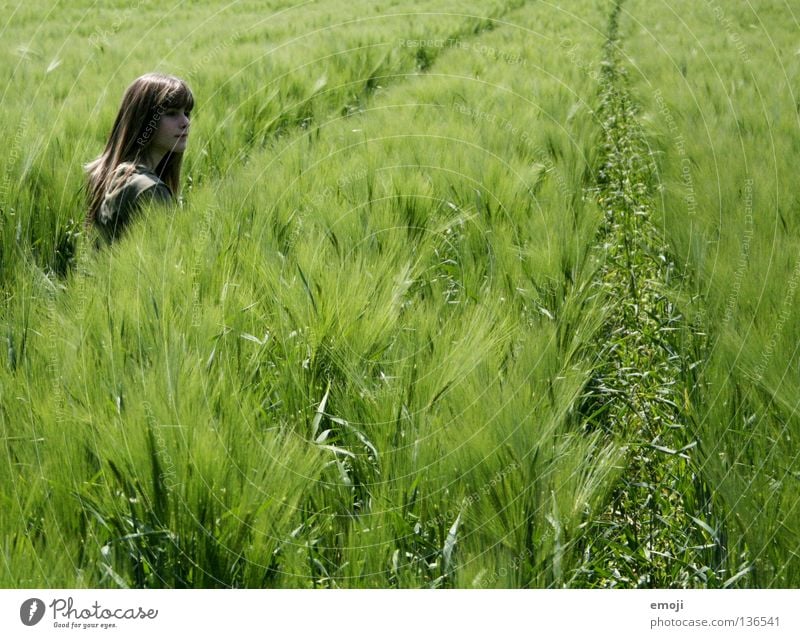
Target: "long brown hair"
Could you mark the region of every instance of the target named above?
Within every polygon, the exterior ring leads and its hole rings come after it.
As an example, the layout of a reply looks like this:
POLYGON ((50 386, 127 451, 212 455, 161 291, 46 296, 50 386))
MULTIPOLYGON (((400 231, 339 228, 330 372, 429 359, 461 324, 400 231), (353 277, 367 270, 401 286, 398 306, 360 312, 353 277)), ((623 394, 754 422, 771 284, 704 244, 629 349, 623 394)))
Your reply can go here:
MULTIPOLYGON (((149 73, 138 78, 127 88, 103 153, 93 161, 86 165, 88 210, 85 226, 91 226, 101 205, 110 181, 116 168, 123 162, 141 163, 154 136, 160 119, 166 110, 176 108, 192 111, 194 104, 194 97, 187 84, 177 77, 156 73, 149 73)), ((166 184, 175 197, 180 193, 180 174, 183 156, 182 152, 169 152, 161 160, 155 172, 166 184)))

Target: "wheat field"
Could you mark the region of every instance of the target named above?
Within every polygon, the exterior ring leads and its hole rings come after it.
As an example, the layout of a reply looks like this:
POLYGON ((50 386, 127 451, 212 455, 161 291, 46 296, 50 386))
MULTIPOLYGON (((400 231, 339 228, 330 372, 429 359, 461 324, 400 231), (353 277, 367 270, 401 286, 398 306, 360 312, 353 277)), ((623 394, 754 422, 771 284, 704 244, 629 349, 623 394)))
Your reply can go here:
POLYGON ((5 152, 0 157, 0 270, 2 339, 0 392, 2 587, 277 588, 791 588, 800 586, 798 281, 800 213, 790 163, 800 147, 798 13, 789 3, 752 0, 744 6, 708 1, 367 0, 182 2, 170 11, 153 1, 48 3, 5 1, 1 24, 5 152), (98 252, 85 243, 83 165, 101 152, 123 91, 134 78, 153 69, 186 78, 196 98, 180 207, 145 209, 124 239, 98 252))

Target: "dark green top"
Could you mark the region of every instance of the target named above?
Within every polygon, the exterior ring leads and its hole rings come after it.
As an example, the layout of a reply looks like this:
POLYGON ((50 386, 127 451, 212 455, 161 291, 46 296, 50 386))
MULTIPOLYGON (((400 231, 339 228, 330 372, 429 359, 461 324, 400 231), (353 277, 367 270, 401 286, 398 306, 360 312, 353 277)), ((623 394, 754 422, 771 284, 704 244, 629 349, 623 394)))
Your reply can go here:
POLYGON ((124 230, 142 206, 151 202, 161 202, 168 203, 173 201, 173 196, 168 186, 148 167, 140 164, 133 165, 124 161, 115 170, 96 218, 96 224, 104 238, 109 242, 117 238, 124 230))

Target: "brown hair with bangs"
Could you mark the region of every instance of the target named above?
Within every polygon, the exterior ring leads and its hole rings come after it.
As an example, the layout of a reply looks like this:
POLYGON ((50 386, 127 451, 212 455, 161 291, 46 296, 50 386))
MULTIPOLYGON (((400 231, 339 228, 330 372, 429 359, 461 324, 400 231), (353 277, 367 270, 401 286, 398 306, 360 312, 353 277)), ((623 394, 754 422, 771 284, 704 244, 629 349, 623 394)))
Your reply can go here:
MULTIPOLYGON (((191 111, 194 106, 194 97, 188 85, 177 77, 156 73, 149 73, 136 79, 126 90, 103 153, 93 161, 86 165, 88 210, 86 221, 87 228, 94 222, 115 169, 123 162, 142 163, 164 111, 176 108, 191 111)), ((162 159, 154 171, 166 184, 175 197, 180 193, 180 174, 183 156, 182 152, 169 152, 162 159)))

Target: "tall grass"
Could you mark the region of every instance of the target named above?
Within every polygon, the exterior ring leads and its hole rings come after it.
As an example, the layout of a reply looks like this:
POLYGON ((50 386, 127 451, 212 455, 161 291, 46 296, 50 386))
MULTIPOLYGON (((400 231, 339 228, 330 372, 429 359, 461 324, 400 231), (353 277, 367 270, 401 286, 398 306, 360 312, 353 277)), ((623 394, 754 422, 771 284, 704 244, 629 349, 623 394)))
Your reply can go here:
MULTIPOLYGON (((541 587, 675 584, 644 542, 594 555, 599 530, 637 467, 630 436, 588 408, 598 380, 614 362, 605 337, 633 299, 598 285, 609 267, 601 242, 604 213, 593 201, 603 158, 597 83, 610 4, 583 1, 564 6, 520 2, 464 3, 237 3, 224 7, 194 7, 177 26, 146 2, 134 15, 113 3, 41 12, 35 4, 20 7, 2 33, 18 46, 0 52, 12 76, 3 98, 10 149, 0 161, 4 356, 0 372, 2 585, 12 587, 541 587), (81 243, 80 164, 98 152, 125 84, 154 67, 188 77, 199 98, 181 208, 146 211, 123 240, 96 254, 81 243), (631 556, 651 580, 616 579, 610 569, 631 556)), ((793 272, 791 197, 781 157, 797 142, 789 88, 798 64, 785 65, 787 84, 772 95, 743 79, 731 86, 714 69, 745 72, 722 42, 751 18, 742 8, 724 30, 706 26, 710 6, 660 4, 647 32, 643 3, 631 2, 619 17, 633 92, 658 171, 658 229, 677 265, 657 287, 689 318, 668 340, 682 366, 671 394, 697 464, 663 464, 652 488, 680 495, 680 512, 713 511, 686 532, 663 520, 664 547, 703 559, 680 568, 712 586, 791 586, 796 582, 795 403, 792 286, 774 279, 793 272), (735 109, 736 129, 706 127, 735 109), (743 268, 738 262, 749 225, 754 227, 743 268), (685 157, 689 157, 693 200, 686 200, 685 157), (771 128, 781 130, 766 149, 757 143, 771 128), (765 210, 758 221, 728 211, 765 210), (684 43, 697 35, 698 55, 684 43)), ((789 42, 781 10, 758 6, 765 29, 779 42, 789 42)), ((753 59, 774 63, 764 42, 750 33, 746 50, 753 59)))
MULTIPOLYGON (((536 4, 511 12, 491 33, 463 36, 460 45, 391 45, 398 64, 414 73, 376 87, 357 110, 318 106, 312 127, 300 123, 248 144, 236 119, 221 115, 240 106, 249 88, 201 107, 185 206, 168 216, 150 210, 127 238, 97 256, 80 250, 65 282, 44 274, 33 262, 17 260, 3 322, 16 353, 3 369, 4 486, 9 484, 2 583, 8 586, 556 586, 580 584, 586 570, 578 541, 588 519, 603 508, 620 469, 617 444, 582 431, 577 405, 593 366, 590 347, 606 316, 609 303, 590 286, 595 267, 589 252, 601 215, 583 195, 595 171, 590 77, 561 44, 566 36, 583 43, 571 55, 595 56, 601 40, 602 11, 587 4, 574 13, 536 4)), ((465 34, 486 21, 461 8, 403 18, 385 32, 373 32, 376 43, 407 35, 465 34)), ((368 79, 354 57, 329 79, 331 106, 368 79)), ((312 92, 318 74, 287 78, 312 92)), ((237 64, 233 48, 219 69, 237 64)))
POLYGON ((628 53, 631 57, 638 98, 647 108, 647 127, 661 169, 661 225, 687 272, 679 296, 686 314, 694 317, 694 331, 708 335, 694 350, 698 364, 692 371, 686 399, 690 401, 704 477, 713 488, 718 508, 727 515, 711 533, 724 542, 731 561, 730 584, 769 587, 797 587, 800 522, 796 483, 798 419, 797 310, 794 301, 798 278, 797 200, 790 161, 799 141, 796 88, 800 66, 797 56, 789 55, 798 19, 787 4, 756 2, 742 7, 720 3, 634 3, 630 5, 628 53))

